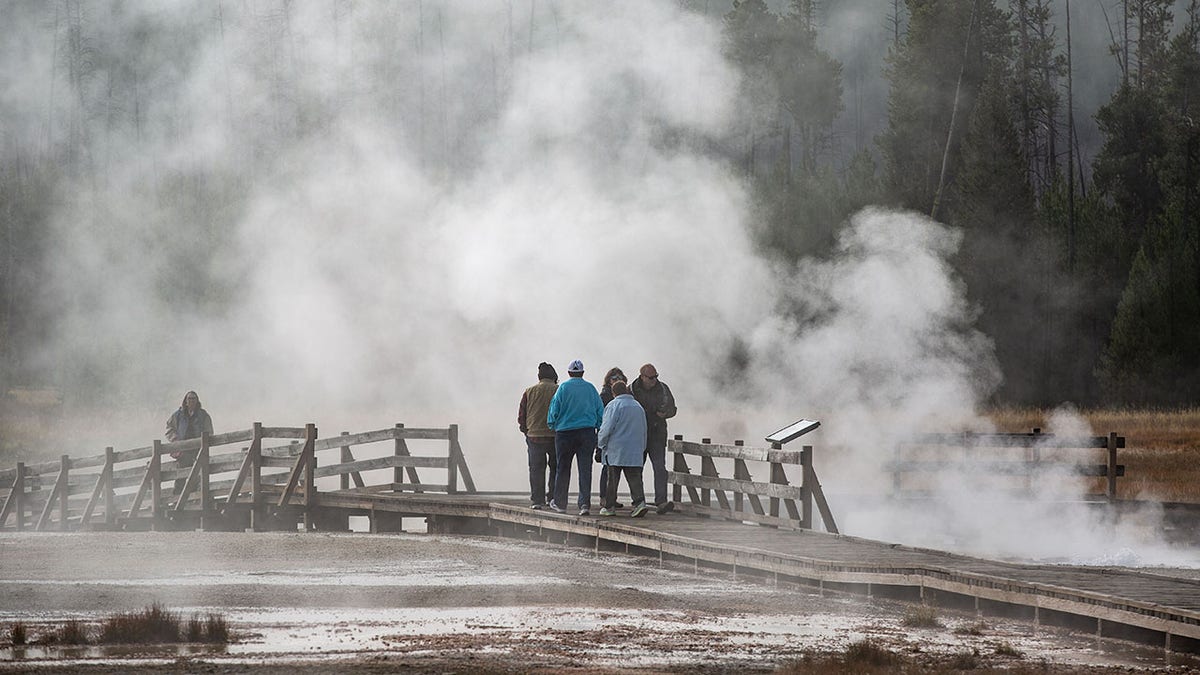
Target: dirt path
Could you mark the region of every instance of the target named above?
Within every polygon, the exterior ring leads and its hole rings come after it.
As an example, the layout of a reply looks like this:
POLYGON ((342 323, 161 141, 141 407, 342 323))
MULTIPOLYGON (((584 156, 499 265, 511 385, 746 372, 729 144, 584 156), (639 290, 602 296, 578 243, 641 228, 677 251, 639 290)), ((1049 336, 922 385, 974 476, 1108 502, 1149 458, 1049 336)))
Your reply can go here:
POLYGON ((143 668, 169 672, 298 672, 383 672, 405 667, 424 672, 665 672, 768 672, 816 653, 837 653, 864 639, 936 665, 971 655, 980 666, 1019 666, 1065 672, 1200 668, 1200 661, 1177 656, 1170 667, 1160 650, 1094 639, 1022 623, 941 612, 941 627, 911 629, 902 623, 913 607, 848 596, 821 597, 809 589, 752 582, 709 571, 665 567, 647 558, 479 538, 452 538, 421 535, 373 535, 198 533, 0 534, 0 640, 6 640, 10 623, 24 621, 34 639, 73 618, 94 626, 108 613, 141 609, 154 601, 185 614, 219 612, 226 616, 239 639, 222 647, 99 648, 15 647, 0 643, 0 670, 17 671, 131 672, 143 668))

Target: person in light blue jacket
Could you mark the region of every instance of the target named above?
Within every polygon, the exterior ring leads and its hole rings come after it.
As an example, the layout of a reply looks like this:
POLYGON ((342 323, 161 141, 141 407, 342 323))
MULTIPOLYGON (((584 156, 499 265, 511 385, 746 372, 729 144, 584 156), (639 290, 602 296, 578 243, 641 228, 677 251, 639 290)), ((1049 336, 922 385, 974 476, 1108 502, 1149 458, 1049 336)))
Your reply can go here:
POLYGON ((604 410, 598 391, 592 384, 583 379, 584 368, 582 362, 576 358, 568 367, 569 380, 559 385, 551 400, 547 416, 547 426, 555 432, 555 445, 557 465, 553 498, 549 508, 558 513, 565 513, 570 484, 572 459, 576 461, 579 471, 579 485, 578 504, 580 517, 590 515, 592 460, 592 452, 597 446, 597 432, 601 424, 604 410))
POLYGON ((637 518, 644 516, 648 509, 646 505, 642 475, 647 438, 647 423, 644 409, 630 393, 627 384, 621 380, 612 384, 613 398, 604 409, 602 422, 597 441, 608 476, 607 485, 602 485, 602 503, 601 516, 615 516, 616 496, 621 473, 624 472, 633 505, 632 517, 637 518))

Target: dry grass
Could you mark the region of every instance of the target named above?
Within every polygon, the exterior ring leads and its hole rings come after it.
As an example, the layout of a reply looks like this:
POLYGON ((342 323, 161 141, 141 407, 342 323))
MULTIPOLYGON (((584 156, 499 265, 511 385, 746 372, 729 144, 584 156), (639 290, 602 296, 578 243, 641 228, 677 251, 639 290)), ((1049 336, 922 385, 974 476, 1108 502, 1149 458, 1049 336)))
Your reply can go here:
MULTIPOLYGON (((1125 476, 1117 481, 1117 498, 1200 503, 1200 407, 1176 410, 1144 410, 1114 409, 1080 410, 1079 414, 1089 425, 1094 435, 1105 435, 1115 432, 1126 438, 1126 448, 1118 451, 1118 462, 1126 467, 1125 476)), ((1023 408, 1019 409, 997 409, 987 414, 1001 432, 1026 432, 1035 427, 1047 430, 1054 411, 1046 409, 1023 408)), ((1103 492, 1101 480, 1097 479, 1090 489, 1095 492, 1103 492)))
POLYGON ((945 626, 938 617, 935 609, 927 606, 916 606, 908 610, 903 617, 901 622, 903 626, 926 628, 940 628, 945 626))
POLYGON ((226 643, 231 639, 226 620, 221 615, 211 614, 204 617, 193 615, 185 621, 180 615, 164 608, 156 603, 140 611, 115 614, 101 624, 99 642, 109 644, 119 643, 132 644, 171 643, 183 640, 193 642, 226 643))

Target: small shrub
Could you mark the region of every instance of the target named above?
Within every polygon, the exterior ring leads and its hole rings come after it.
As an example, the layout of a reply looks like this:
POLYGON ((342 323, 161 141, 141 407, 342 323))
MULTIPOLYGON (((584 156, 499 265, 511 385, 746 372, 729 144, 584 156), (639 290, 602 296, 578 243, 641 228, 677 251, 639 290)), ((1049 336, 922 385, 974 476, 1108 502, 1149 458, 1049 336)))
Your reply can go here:
POLYGON ((902 625, 910 627, 936 628, 944 626, 937 617, 936 611, 932 607, 921 606, 913 609, 906 613, 902 620, 902 625))
POLYGON ((156 603, 140 611, 125 613, 120 613, 110 617, 103 622, 100 633, 100 643, 157 643, 178 642, 181 634, 181 620, 179 616, 156 603))
POLYGON ((10 627, 10 640, 13 645, 25 645, 27 641, 27 631, 24 622, 13 622, 10 627))
POLYGON ((191 642, 198 642, 202 641, 204 633, 204 622, 198 615, 194 615, 187 621, 186 637, 186 641, 191 642))
POLYGON ((947 667, 953 670, 974 670, 980 667, 980 655, 978 649, 973 649, 969 651, 959 652, 948 660, 947 667))
POLYGON ((73 619, 66 622, 58 632, 54 636, 54 641, 59 644, 74 645, 84 645, 90 643, 90 631, 87 626, 78 620, 73 619))
POLYGON ((1018 659, 1023 658, 1024 654, 1007 641, 1003 641, 995 646, 995 654, 1001 656, 1013 657, 1018 659))
POLYGON ((214 643, 227 643, 231 640, 227 622, 224 617, 216 614, 209 614, 205 621, 205 638, 207 642, 214 643))
POLYGON ((956 627, 953 632, 957 635, 981 636, 988 627, 986 623, 982 622, 977 622, 972 624, 956 627))
POLYGON ((845 657, 847 664, 873 666, 891 666, 899 662, 900 657, 896 654, 868 639, 863 639, 849 645, 846 650, 845 657))

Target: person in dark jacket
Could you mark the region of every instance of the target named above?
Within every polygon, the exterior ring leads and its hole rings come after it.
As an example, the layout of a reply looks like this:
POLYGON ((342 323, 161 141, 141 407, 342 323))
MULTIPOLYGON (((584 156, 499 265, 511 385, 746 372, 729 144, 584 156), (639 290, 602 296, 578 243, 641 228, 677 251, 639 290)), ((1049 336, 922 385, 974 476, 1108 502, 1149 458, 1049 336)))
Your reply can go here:
POLYGON ((647 363, 640 368, 639 374, 630 387, 631 393, 644 410, 647 420, 647 457, 652 464, 654 475, 654 496, 657 514, 669 513, 674 507, 667 493, 666 443, 668 435, 667 420, 675 416, 677 412, 675 400, 668 386, 658 379, 658 373, 654 365, 647 363))
POLYGON ((538 365, 538 383, 527 388, 523 394, 519 405, 518 424, 526 439, 529 472, 531 508, 535 510, 545 509, 548 495, 552 495, 557 466, 555 444, 555 432, 546 425, 550 403, 558 387, 558 376, 553 366, 545 361, 538 365), (547 468, 550 474, 547 480, 547 468))
MULTIPOLYGON (((213 427, 211 416, 203 409, 196 391, 187 391, 180 406, 167 420, 165 435, 168 441, 172 442, 200 438, 202 433, 213 434, 213 427)), ((170 453, 172 458, 176 460, 181 468, 188 468, 192 466, 198 453, 197 449, 189 451, 174 451, 170 453)), ((176 494, 181 493, 186 479, 177 479, 174 490, 176 494)))

